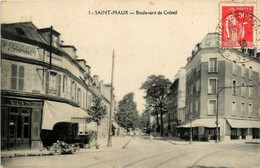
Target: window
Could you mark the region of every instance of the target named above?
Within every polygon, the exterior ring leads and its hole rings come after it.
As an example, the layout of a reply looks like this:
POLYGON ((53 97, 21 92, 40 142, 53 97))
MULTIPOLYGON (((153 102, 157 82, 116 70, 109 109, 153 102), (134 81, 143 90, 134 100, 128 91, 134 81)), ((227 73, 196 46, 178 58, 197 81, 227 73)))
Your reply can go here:
POLYGON ((260 104, 258 107, 258 116, 260 119, 260 104))
POLYGON ((243 82, 241 85, 241 96, 244 97, 245 97, 245 84, 243 82))
POLYGON ((245 64, 242 64, 242 76, 244 79, 246 75, 246 71, 245 64))
POLYGON ((49 94, 49 77, 50 79, 49 74, 50 74, 49 71, 46 71, 46 75, 45 86, 45 90, 46 94, 49 94))
POLYGON ((252 67, 249 67, 249 79, 252 80, 253 76, 253 74, 252 67))
POLYGON ((208 115, 215 115, 216 113, 217 101, 215 100, 209 100, 208 103, 208 115))
POLYGON ((193 85, 190 85, 190 95, 193 95, 193 85))
POLYGON ((195 109, 198 114, 199 110, 199 100, 197 99, 195 103, 197 103, 195 105, 195 109))
POLYGON ((68 92, 67 87, 68 89, 68 80, 66 75, 63 75, 63 92, 66 93, 68 92))
POLYGON ((236 82, 237 81, 233 80, 232 85, 232 94, 235 95, 237 94, 237 87, 236 82))
POLYGON ((215 78, 210 78, 208 81, 208 93, 211 94, 216 94, 217 90, 217 79, 215 78))
POLYGON ((26 38, 26 35, 23 29, 19 27, 15 27, 15 29, 17 33, 20 37, 26 38))
POLYGON ((199 92, 200 90, 200 80, 197 80, 196 83, 196 92, 199 92))
POLYGON ((59 73, 57 76, 57 95, 60 96, 61 96, 61 76, 59 73))
POLYGON ((56 82, 57 78, 56 75, 58 74, 54 72, 50 72, 50 86, 49 84, 50 89, 49 87, 51 93, 56 93, 56 84, 57 80, 56 82))
POLYGON ((83 108, 86 108, 86 100, 85 102, 86 98, 85 100, 86 96, 85 98, 85 92, 83 92, 83 108))
POLYGON ((87 106, 89 106, 86 108, 90 108, 92 103, 92 97, 91 93, 88 92, 87 106))
POLYGON ((71 100, 75 100, 75 82, 73 81, 71 81, 71 87, 70 88, 71 92, 70 90, 71 96, 71 100))
POLYGON ((73 100, 77 101, 77 87, 78 89, 77 84, 75 81, 74 88, 74 97, 75 99, 73 100))
POLYGON ((193 112, 193 103, 191 101, 190 106, 190 114, 194 113, 193 112))
POLYGON ((233 75, 237 75, 237 65, 236 61, 233 61, 232 67, 232 71, 233 75))
POLYGON ((249 104, 248 109, 248 117, 251 117, 252 111, 252 104, 249 104))
POLYGON ((12 64, 11 75, 11 89, 15 90, 19 89, 17 90, 23 90, 24 88, 24 66, 19 66, 12 64))
POLYGON ((243 103, 242 101, 241 108, 241 116, 243 116, 247 113, 246 112, 245 109, 246 111, 245 105, 244 101, 243 103))
POLYGON ((81 90, 82 89, 78 88, 77 93, 77 103, 80 104, 81 102, 81 90))
POLYGON ((249 85, 249 98, 252 98, 253 90, 253 89, 252 85, 249 85))
POLYGON ((196 73, 198 77, 200 74, 200 63, 196 68, 196 73))
POLYGON ((235 116, 236 115, 237 107, 236 101, 232 101, 232 115, 235 116))
POLYGON ((217 58, 211 58, 209 59, 208 72, 217 72, 217 58))

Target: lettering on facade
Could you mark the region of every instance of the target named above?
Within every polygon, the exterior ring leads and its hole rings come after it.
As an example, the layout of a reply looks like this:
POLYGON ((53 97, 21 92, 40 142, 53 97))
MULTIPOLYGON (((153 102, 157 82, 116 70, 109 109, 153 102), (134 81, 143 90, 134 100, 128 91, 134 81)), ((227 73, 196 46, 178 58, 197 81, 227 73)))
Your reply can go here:
POLYGON ((6 100, 3 104, 11 105, 13 106, 17 106, 21 107, 19 106, 28 107, 33 107, 42 108, 42 103, 40 102, 28 101, 18 100, 12 99, 7 101, 6 100))
POLYGON ((6 40, 2 39, 1 48, 2 48, 2 52, 5 53, 12 53, 14 52, 19 54, 23 54, 31 56, 36 56, 36 48, 28 46, 29 45, 26 45, 19 43, 6 40))

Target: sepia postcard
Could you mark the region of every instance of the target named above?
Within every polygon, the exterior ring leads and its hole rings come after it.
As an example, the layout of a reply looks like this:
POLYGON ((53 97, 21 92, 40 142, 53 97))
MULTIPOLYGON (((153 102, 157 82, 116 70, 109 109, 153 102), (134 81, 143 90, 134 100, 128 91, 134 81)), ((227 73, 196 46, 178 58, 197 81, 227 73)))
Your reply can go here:
POLYGON ((8 168, 59 168, 70 167, 87 168, 91 167, 102 168, 220 168, 260 168, 260 0, 254 0, 123 0, 1 0, 1 7, 1 152, 1 167, 8 168))

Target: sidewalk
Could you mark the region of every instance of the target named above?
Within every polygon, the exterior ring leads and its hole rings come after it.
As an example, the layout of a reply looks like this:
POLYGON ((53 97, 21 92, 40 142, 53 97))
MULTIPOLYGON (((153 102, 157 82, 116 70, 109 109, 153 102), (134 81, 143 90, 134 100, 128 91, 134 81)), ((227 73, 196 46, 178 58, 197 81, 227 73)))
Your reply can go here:
MULTIPOLYGON (((96 152, 104 152, 120 150, 131 140, 131 138, 130 136, 120 137, 114 137, 113 135, 112 140, 112 145, 111 147, 107 147, 107 143, 108 139, 106 138, 99 140, 99 145, 100 143, 99 149, 96 149, 94 145, 92 148, 84 149, 81 148, 79 152, 79 153, 96 152)), ((36 149, 32 150, 24 150, 6 151, 1 151, 1 159, 4 158, 23 157, 28 157, 43 156, 47 156, 51 155, 51 152, 46 149, 40 149, 42 150, 36 149)))
MULTIPOLYGON (((156 138, 161 138, 161 139, 166 141, 175 145, 190 145, 189 142, 190 141, 186 141, 182 139, 175 137, 158 137, 156 138)), ((253 139, 251 140, 228 140, 219 142, 219 144, 232 144, 237 143, 254 144, 260 144, 260 139, 253 139)), ((211 140, 209 141, 192 141, 192 144, 195 145, 202 145, 215 144, 215 140, 211 140)))

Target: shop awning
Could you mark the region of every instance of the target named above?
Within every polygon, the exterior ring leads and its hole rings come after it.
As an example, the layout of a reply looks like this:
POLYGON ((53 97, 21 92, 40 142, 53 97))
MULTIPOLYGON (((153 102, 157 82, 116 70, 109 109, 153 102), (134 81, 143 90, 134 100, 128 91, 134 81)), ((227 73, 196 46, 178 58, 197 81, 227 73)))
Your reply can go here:
POLYGON ((72 118, 88 118, 87 112, 86 112, 82 109, 78 107, 75 107, 71 105, 64 103, 57 102, 51 101, 44 101, 43 111, 42 124, 42 129, 52 130, 54 125, 58 122, 70 122, 72 118))
POLYGON ((228 122, 232 128, 253 128, 253 126, 249 120, 241 120, 231 119, 227 119, 228 122))
MULTIPOLYGON (((212 128, 216 127, 216 119, 208 118, 204 118, 206 119, 197 119, 193 121, 192 121, 191 125, 192 123, 192 127, 205 127, 212 128)), ((186 123, 182 125, 177 126, 177 128, 189 128, 191 126, 190 123, 191 122, 187 123, 186 123)))
POLYGON ((253 128, 260 128, 260 121, 250 121, 253 126, 253 128))

